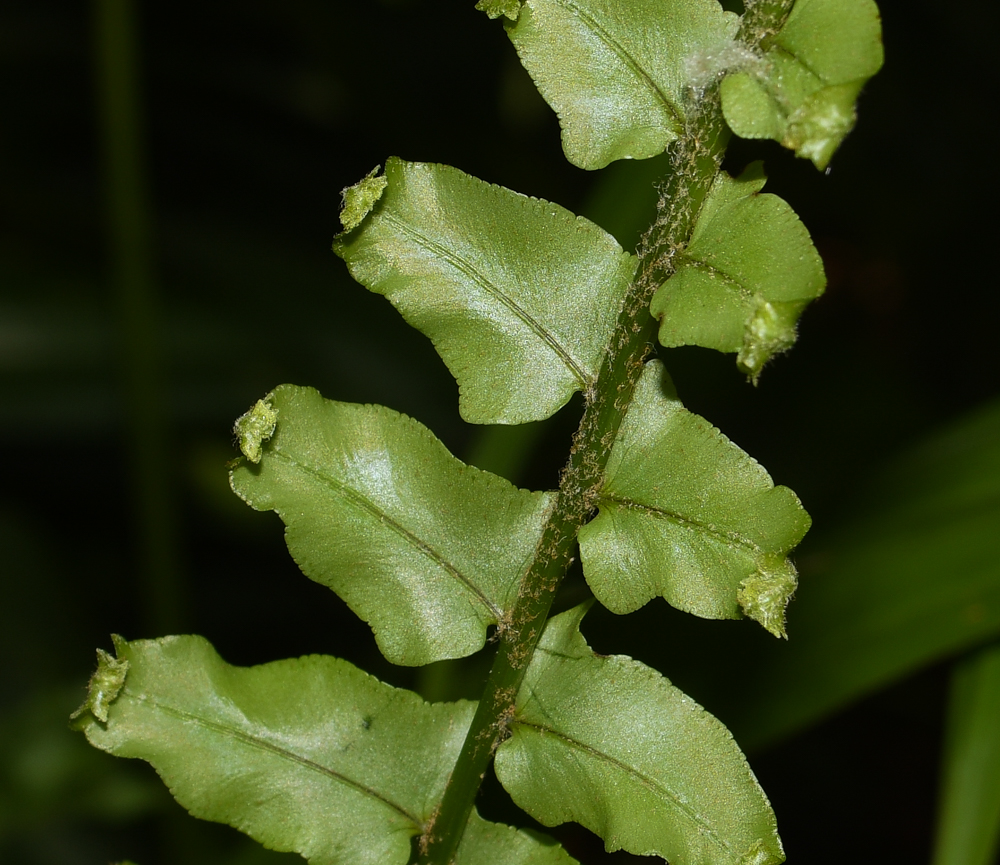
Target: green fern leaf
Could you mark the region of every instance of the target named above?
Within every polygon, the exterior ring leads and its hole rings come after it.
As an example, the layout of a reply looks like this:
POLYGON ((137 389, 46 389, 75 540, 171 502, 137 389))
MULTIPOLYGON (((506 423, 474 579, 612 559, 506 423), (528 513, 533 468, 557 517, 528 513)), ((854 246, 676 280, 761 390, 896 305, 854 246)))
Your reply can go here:
POLYGON ((608 851, 623 849, 638 855, 660 855, 674 865, 769 865, 785 860, 772 810, 737 745, 725 727, 653 669, 624 656, 596 656, 578 630, 586 604, 550 619, 519 691, 509 739, 500 746, 494 760, 498 778, 519 805, 546 826, 575 820, 601 836, 608 851))
POLYGON ((471 814, 452 865, 573 865, 577 862, 552 838, 539 832, 529 832, 482 819, 474 808, 471 814))
POLYGON ((932 865, 985 865, 995 860, 1000 849, 1000 685, 1000 644, 995 643, 961 660, 952 673, 946 732, 941 801, 939 805, 937 834, 932 865))
MULTIPOLYGON (((101 665, 127 669, 126 679, 112 699, 104 719, 90 709, 92 698, 75 715, 75 722, 94 746, 116 755, 150 761, 179 802, 196 817, 232 825, 273 850, 298 852, 313 865, 405 865, 411 855, 411 838, 428 830, 475 709, 473 702, 426 704, 416 694, 385 685, 342 660, 315 655, 243 669, 226 664, 203 637, 184 636, 129 642, 115 636, 117 660, 102 652, 101 665)), ((569 865, 573 860, 552 841, 482 820, 474 811, 457 862, 469 865, 491 862, 500 865, 569 865)), ((100 667, 94 681, 108 677, 100 667)))
POLYGON ((775 195, 759 193, 766 181, 760 162, 751 164, 737 180, 720 171, 702 207, 688 246, 675 257, 675 274, 655 293, 650 312, 660 320, 659 341, 665 346, 697 345, 725 352, 737 352, 737 365, 756 381, 764 364, 775 354, 790 348, 795 341, 797 320, 808 303, 820 295, 825 287, 825 277, 821 260, 804 226, 787 203, 775 195))
POLYGON ((407 863, 411 837, 421 832, 439 799, 473 713, 473 702, 427 705, 415 694, 386 686, 342 660, 317 656, 279 661, 251 668, 229 667, 203 637, 187 636, 130 642, 115 638, 118 659, 129 664, 125 683, 110 706, 105 724, 88 711, 77 720, 92 745, 119 756, 140 758, 152 763, 180 803, 196 816, 234 826, 272 849, 298 852, 315 865, 407 863))
POLYGON ((242 464, 231 472, 232 489, 256 510, 277 512, 286 523, 286 539, 292 556, 307 576, 335 590, 360 617, 371 624, 382 653, 395 664, 417 665, 470 654, 484 646, 487 626, 501 622, 515 599, 520 577, 530 560, 552 501, 552 495, 519 490, 503 479, 461 463, 421 424, 386 408, 327 401, 314 389, 283 385, 264 399, 277 413, 276 429, 263 447, 259 465, 242 464))
POLYGON ((770 138, 795 151, 798 156, 810 159, 822 171, 845 136, 850 132, 856 120, 855 102, 862 87, 883 65, 883 51, 878 8, 872 0, 797 0, 782 30, 765 47, 765 55, 724 80, 720 88, 725 119, 735 134, 745 138, 770 138))
POLYGON ((634 611, 658 595, 677 608, 706 618, 736 618, 748 614, 777 636, 784 636, 784 608, 796 585, 796 571, 786 555, 807 532, 810 521, 796 496, 787 487, 775 487, 764 469, 702 418, 684 409, 663 366, 657 360, 647 364, 610 456, 597 517, 581 529, 579 537, 584 573, 598 601, 619 615, 634 611))
POLYGON ((585 169, 600 169, 616 159, 654 157, 681 133, 685 119, 687 89, 704 75, 704 67, 726 51, 736 33, 739 19, 712 0, 526 0, 515 22, 504 25, 523 63, 545 99, 560 117, 564 152, 571 163, 585 169))
POLYGON ((333 248, 347 263, 354 278, 374 292, 385 295, 411 325, 430 337, 460 386, 460 412, 469 422, 517 424, 547 418, 565 404, 575 391, 588 390, 595 381, 624 296, 637 264, 604 230, 558 206, 491 185, 447 166, 404 162, 393 158, 386 164, 387 189, 358 229, 340 235, 333 248))

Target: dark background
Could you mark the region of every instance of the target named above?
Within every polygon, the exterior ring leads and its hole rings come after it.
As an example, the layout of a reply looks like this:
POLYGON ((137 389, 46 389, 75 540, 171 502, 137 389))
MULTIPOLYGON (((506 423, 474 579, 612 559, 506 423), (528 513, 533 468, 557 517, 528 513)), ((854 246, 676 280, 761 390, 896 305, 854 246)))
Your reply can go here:
MULTIPOLYGON (((162 361, 162 380, 149 388, 163 433, 155 458, 169 487, 167 588, 150 589, 129 447, 122 313, 112 288, 91 5, 55 0, 7 0, 0 8, 0 436, 4 458, 0 495, 0 861, 14 865, 95 865, 128 858, 141 864, 301 861, 250 849, 233 830, 192 821, 164 792, 149 767, 98 754, 66 728, 66 718, 82 699, 97 645, 109 649, 111 631, 131 639, 181 631, 205 634, 230 663, 250 664, 307 653, 339 654, 395 684, 450 694, 474 688, 476 660, 457 671, 454 681, 391 667, 379 657, 369 631, 327 590, 301 576, 285 551, 279 519, 249 511, 227 489, 232 420, 281 381, 313 385, 331 399, 385 404, 427 423, 459 457, 475 445, 475 434, 457 415, 457 388, 426 339, 407 328, 388 304, 354 284, 330 249, 342 190, 390 155, 452 164, 478 177, 591 213, 600 177, 571 167, 562 156, 556 118, 538 97, 498 24, 473 10, 473 1, 139 2, 143 144, 150 192, 156 305, 144 341, 162 361)), ((805 314, 796 350, 769 365, 755 390, 736 372, 732 359, 696 349, 662 353, 684 399, 799 493, 818 526, 849 520, 862 482, 894 453, 1000 393, 995 353, 999 304, 994 273, 996 176, 993 164, 997 11, 989 2, 882 2, 887 63, 860 99, 860 122, 824 176, 771 143, 736 143, 727 161, 731 171, 764 157, 774 191, 789 200, 812 233, 828 267, 828 293, 805 314)), ((775 808, 791 862, 928 861, 933 826, 947 658, 749 758, 775 808)), ((655 650, 660 630, 688 627, 658 602, 625 625, 597 614, 588 633, 600 651, 633 653, 681 683, 704 658, 655 650)), ((518 483, 552 488, 579 408, 576 402, 548 425, 518 483)), ((623 854, 607 856, 587 833, 569 828, 560 835, 582 862, 629 861, 623 854)), ((489 789, 482 807, 488 817, 518 819, 489 789)), ((649 166, 616 166, 624 190, 649 166)))

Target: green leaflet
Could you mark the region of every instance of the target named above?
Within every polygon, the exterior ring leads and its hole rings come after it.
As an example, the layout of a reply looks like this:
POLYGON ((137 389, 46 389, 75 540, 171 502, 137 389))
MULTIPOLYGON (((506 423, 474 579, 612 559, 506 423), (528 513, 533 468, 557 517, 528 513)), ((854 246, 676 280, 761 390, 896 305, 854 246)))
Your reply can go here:
POLYGON ((539 833, 522 831, 506 825, 485 821, 474 808, 467 825, 452 865, 572 865, 577 861, 552 839, 539 833))
POLYGON ((604 230, 558 206, 486 183, 447 166, 404 162, 393 157, 386 164, 387 189, 359 229, 339 235, 333 249, 346 261, 353 277, 370 290, 386 296, 412 326, 429 336, 460 387, 460 412, 469 422, 517 424, 547 418, 565 404, 574 392, 592 387, 637 262, 604 230))
POLYGON ((731 45, 739 20, 712 0, 526 0, 515 22, 505 25, 522 62, 545 99, 559 115, 564 151, 568 160, 583 169, 599 169, 618 159, 657 156, 680 134, 685 118, 687 88, 705 75, 704 67, 731 45))
POLYGON ((580 552, 586 578, 599 602, 618 615, 634 611, 658 594, 679 609, 707 618, 739 618, 742 611, 777 636, 784 636, 784 609, 796 585, 796 571, 786 555, 807 532, 811 521, 793 492, 785 487, 774 487, 767 471, 702 418, 684 409, 661 362, 648 362, 610 455, 597 517, 579 531, 580 552))
POLYGON ((501 16, 505 16, 513 21, 516 20, 519 14, 522 0, 479 0, 475 7, 479 11, 485 12, 491 19, 495 19, 501 16))
POLYGON ((549 620, 518 695, 510 738, 499 746, 494 763, 499 780, 518 804, 546 826, 575 820, 603 837, 607 850, 624 849, 637 855, 661 855, 673 865, 767 865, 785 860, 772 811, 743 755, 724 726, 650 667, 623 656, 597 656, 589 647, 578 629, 586 609, 585 604, 549 620))
MULTIPOLYGON (((196 817, 232 825, 272 849, 297 852, 315 865, 405 865, 411 855, 411 838, 425 830, 434 813, 474 712, 473 702, 426 704, 416 694, 385 685, 342 660, 315 655, 243 669, 226 664, 203 637, 181 636, 130 642, 114 637, 119 662, 129 665, 126 679, 102 723, 84 704, 76 722, 93 745, 116 755, 150 761, 179 802, 196 817)), ((558 865, 573 862, 561 849, 507 827, 489 823, 472 814, 467 846, 459 849, 459 862, 474 865, 496 862, 505 865, 558 865)))
POLYGON ((990 865, 995 862, 1000 845, 1000 643, 995 643, 959 662, 953 673, 946 731, 946 746, 940 806, 933 865, 990 865))
POLYGON ((152 763, 180 803, 198 817, 235 826, 272 849, 298 852, 314 863, 405 863, 410 855, 410 838, 419 833, 435 808, 474 711, 473 703, 426 705, 414 694, 386 686, 342 660, 317 656, 275 662, 247 669, 227 666, 203 637, 186 636, 130 643, 115 637, 118 658, 130 664, 125 684, 110 708, 106 725, 87 713, 77 721, 93 745, 118 756, 142 758, 152 763))
POLYGON ((336 591, 358 615, 372 626, 381 651, 394 664, 417 665, 470 654, 484 645, 487 626, 502 621, 516 595, 520 577, 531 558, 552 500, 551 495, 521 491, 502 479, 461 463, 421 424, 386 408, 330 402, 313 389, 282 385, 265 398, 278 413, 277 425, 258 466, 242 465, 231 472, 231 488, 256 510, 275 510, 285 522, 288 549, 306 575, 336 591))
POLYGON ((720 171, 699 214, 689 245, 676 257, 676 271, 657 292, 651 304, 651 313, 660 319, 659 340, 666 347, 697 345, 725 352, 738 352, 737 365, 755 380, 770 356, 790 348, 796 338, 796 323, 805 306, 825 290, 823 265, 808 233, 789 205, 777 196, 759 193, 766 181, 760 162, 751 164, 737 180, 720 171))
POLYGON ((879 11, 873 0, 797 0, 782 30, 766 47, 763 58, 723 80, 721 87, 723 114, 732 131, 744 138, 770 138, 795 151, 798 156, 810 159, 821 170, 826 167, 838 146, 856 122, 855 101, 864 83, 882 67, 883 55, 879 11))

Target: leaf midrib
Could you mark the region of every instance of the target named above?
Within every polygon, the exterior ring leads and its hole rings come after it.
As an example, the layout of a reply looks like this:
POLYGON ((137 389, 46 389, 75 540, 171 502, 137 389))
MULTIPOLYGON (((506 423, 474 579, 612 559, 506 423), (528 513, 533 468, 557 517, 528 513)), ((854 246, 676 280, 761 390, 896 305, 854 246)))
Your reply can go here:
POLYGON ((267 751, 326 777, 330 778, 354 789, 378 801, 395 811, 415 826, 422 829, 423 821, 383 794, 335 770, 288 750, 265 739, 251 735, 235 727, 211 720, 191 712, 166 704, 147 694, 134 692, 126 685, 123 690, 125 694, 142 703, 147 703, 166 714, 197 725, 260 750, 267 751))
POLYGON ((648 776, 621 760, 551 727, 517 718, 512 727, 529 728, 541 734, 552 734, 571 747, 581 751, 622 771, 652 791, 667 799, 693 823, 698 827, 700 834, 707 836, 721 849, 735 859, 735 852, 716 831, 682 800, 679 794, 661 782, 648 776))
POLYGON ((476 283, 488 294, 495 298, 547 345, 576 379, 581 389, 588 389, 594 377, 586 371, 544 325, 482 273, 469 261, 453 252, 445 246, 423 234, 408 223, 387 212, 382 214, 382 218, 442 259, 476 283))
POLYGON ((818 81, 818 88, 830 86, 828 79, 817 71, 805 60, 798 54, 788 48, 778 41, 771 46, 770 50, 790 58, 801 66, 818 81))
POLYGON ((663 508, 612 495, 602 495, 601 502, 612 502, 624 508, 643 511, 655 517, 669 521, 686 528, 699 531, 722 542, 727 542, 735 544, 745 549, 754 557, 766 555, 768 551, 740 533, 719 530, 691 517, 663 508))
POLYGON ((680 254, 678 258, 678 271, 682 265, 687 265, 696 270, 707 273, 711 276, 718 276, 725 285, 732 289, 744 299, 752 299, 756 293, 747 288, 741 280, 715 265, 711 264, 704 260, 687 254, 680 254))
POLYGON ((498 622, 503 619, 504 613, 472 580, 467 577, 438 551, 400 523, 361 493, 330 475, 311 465, 301 462, 279 446, 272 445, 268 451, 269 455, 278 457, 290 465, 312 476, 327 486, 337 495, 352 505, 376 518, 380 524, 393 530, 414 548, 463 585, 488 609, 498 622))
POLYGON ((556 5, 560 5, 569 10, 588 26, 624 63, 664 107, 678 125, 683 124, 683 119, 671 100, 667 95, 639 63, 632 56, 624 46, 596 20, 571 0, 552 0, 556 5))

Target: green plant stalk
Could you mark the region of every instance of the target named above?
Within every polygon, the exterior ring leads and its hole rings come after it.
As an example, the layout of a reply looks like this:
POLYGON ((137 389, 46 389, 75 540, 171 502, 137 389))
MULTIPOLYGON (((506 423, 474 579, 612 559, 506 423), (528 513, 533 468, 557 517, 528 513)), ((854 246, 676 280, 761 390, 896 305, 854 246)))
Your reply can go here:
MULTIPOLYGON (((473 720, 440 807, 419 840, 419 865, 449 865, 453 860, 473 804, 496 747, 502 742, 513 714, 517 692, 540 637, 557 590, 572 561, 577 532, 593 512, 612 445, 632 398, 653 338, 654 322, 648 308, 654 291, 673 273, 675 255, 689 240, 699 210, 719 169, 730 134, 722 116, 717 86, 713 86, 692 104, 685 131, 671 146, 671 171, 661 187, 655 220, 640 242, 638 272, 627 294, 598 377, 587 393, 584 415, 573 440, 569 462, 562 472, 557 501, 548 519, 533 562, 523 578, 518 598, 508 620, 500 623, 497 654, 473 720)), ((737 38, 755 48, 779 30, 791 9, 793 0, 756 0, 745 13, 737 38)))
POLYGON ((139 540, 140 572, 144 575, 142 605, 147 625, 153 632, 175 632, 180 616, 173 510, 167 464, 168 436, 164 423, 163 362, 159 336, 159 305, 151 248, 150 208, 141 132, 142 125, 138 87, 138 59, 134 6, 131 0, 95 0, 93 6, 95 55, 107 200, 107 224, 112 280, 118 312, 130 462, 129 469, 139 540))

